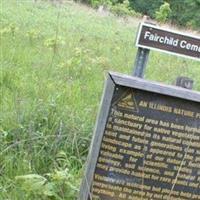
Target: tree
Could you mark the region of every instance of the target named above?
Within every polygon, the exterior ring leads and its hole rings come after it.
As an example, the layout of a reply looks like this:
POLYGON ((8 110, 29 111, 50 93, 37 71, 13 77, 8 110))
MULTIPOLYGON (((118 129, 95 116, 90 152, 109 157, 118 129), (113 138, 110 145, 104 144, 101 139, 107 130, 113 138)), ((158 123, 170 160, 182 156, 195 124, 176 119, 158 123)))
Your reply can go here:
POLYGON ((164 0, 130 0, 130 5, 136 12, 140 12, 141 13, 149 16, 153 18, 154 18, 155 13, 160 7, 164 2, 164 0))
POLYGON ((162 5, 161 6, 159 10, 160 11, 156 11, 155 16, 156 20, 162 22, 166 22, 169 17, 170 13, 171 13, 170 4, 166 2, 162 5))
POLYGON ((169 4, 170 2, 172 12, 171 17, 172 22, 183 26, 188 25, 188 26, 200 28, 200 20, 199 22, 200 16, 200 0, 168 0, 169 4))

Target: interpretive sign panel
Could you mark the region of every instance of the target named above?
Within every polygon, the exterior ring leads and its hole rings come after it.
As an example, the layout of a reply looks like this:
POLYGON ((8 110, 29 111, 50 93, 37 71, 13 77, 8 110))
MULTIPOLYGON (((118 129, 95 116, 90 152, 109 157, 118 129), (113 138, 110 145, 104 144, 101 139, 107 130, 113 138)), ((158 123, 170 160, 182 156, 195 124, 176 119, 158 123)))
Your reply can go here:
POLYGON ((92 145, 90 152, 87 169, 82 185, 79 200, 86 200, 167 200, 171 199, 176 200, 196 200, 200 199, 200 93, 177 87, 164 85, 129 76, 122 75, 115 73, 110 73, 103 98, 100 114, 97 123, 92 145))
POLYGON ((186 57, 195 59, 200 60, 200 37, 194 36, 191 35, 169 30, 152 25, 143 23, 140 26, 139 31, 136 42, 136 46, 148 49, 153 49, 166 52, 172 54, 174 54, 186 57))

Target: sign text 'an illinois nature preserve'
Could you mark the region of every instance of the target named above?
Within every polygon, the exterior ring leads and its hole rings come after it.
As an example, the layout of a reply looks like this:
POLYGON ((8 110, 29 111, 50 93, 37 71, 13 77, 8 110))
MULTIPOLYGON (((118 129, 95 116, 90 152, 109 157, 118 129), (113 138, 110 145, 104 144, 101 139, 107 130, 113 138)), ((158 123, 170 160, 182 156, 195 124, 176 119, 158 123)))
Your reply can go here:
POLYGON ((90 153, 87 167, 87 171, 83 179, 80 195, 80 200, 172 200, 200 200, 200 93, 173 86, 167 86, 128 76, 122 75, 115 73, 111 73, 108 79, 96 128, 90 153))
POLYGON ((136 46, 149 49, 153 49, 161 51, 164 51, 171 54, 174 54, 186 57, 195 59, 200 60, 200 37, 174 31, 173 31, 158 27, 154 25, 142 23, 140 26, 136 42, 136 46))

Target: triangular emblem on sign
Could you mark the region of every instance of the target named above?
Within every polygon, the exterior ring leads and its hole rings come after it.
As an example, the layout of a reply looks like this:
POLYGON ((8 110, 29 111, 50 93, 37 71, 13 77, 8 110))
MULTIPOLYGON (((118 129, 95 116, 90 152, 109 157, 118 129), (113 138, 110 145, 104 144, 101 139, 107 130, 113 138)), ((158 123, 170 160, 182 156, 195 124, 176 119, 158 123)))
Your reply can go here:
POLYGON ((120 109, 131 111, 135 112, 139 112, 138 106, 137 105, 136 100, 134 96, 134 93, 127 93, 129 94, 125 93, 127 94, 123 95, 122 96, 116 103, 115 101, 115 106, 116 106, 120 109))

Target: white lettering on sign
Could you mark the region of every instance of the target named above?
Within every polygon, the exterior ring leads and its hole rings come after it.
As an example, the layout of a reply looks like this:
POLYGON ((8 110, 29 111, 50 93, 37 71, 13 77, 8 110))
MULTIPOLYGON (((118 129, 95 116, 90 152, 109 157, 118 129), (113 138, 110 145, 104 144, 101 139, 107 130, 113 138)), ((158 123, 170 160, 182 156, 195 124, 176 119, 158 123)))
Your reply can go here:
POLYGON ((136 40, 136 46, 140 48, 143 48, 151 50, 157 50, 163 52, 193 59, 200 61, 200 36, 195 35, 191 35, 191 33, 185 33, 156 26, 156 25, 149 24, 145 23, 141 23, 136 40))
POLYGON ((157 34, 152 34, 151 32, 147 31, 146 30, 144 37, 144 39, 151 41, 159 42, 160 43, 169 45, 174 46, 178 46, 179 40, 180 39, 176 39, 176 41, 174 38, 165 36, 166 37, 160 36, 157 34))
POLYGON ((185 49, 189 51, 200 52, 200 46, 193 44, 186 42, 188 41, 182 40, 180 42, 180 40, 173 37, 164 36, 160 36, 156 33, 154 34, 149 31, 146 31, 144 35, 144 39, 147 40, 157 42, 163 44, 169 45, 170 46, 179 47, 183 49, 185 49))
POLYGON ((185 49, 194 51, 199 52, 200 52, 200 46, 189 43, 186 43, 188 42, 184 40, 180 42, 180 47, 185 49))

